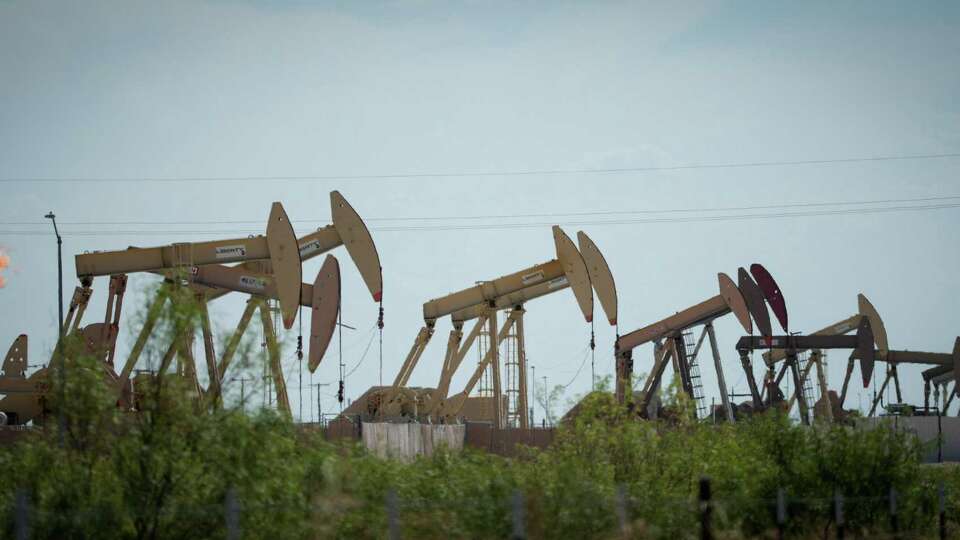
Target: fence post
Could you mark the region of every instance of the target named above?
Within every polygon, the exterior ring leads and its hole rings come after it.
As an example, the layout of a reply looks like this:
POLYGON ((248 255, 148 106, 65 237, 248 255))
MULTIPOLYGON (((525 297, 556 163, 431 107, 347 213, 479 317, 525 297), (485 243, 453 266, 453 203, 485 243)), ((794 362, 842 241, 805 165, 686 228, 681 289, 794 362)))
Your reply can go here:
POLYGON ((939 494, 939 508, 938 506, 939 514, 939 536, 941 540, 945 540, 947 537, 946 522, 946 502, 944 481, 940 480, 938 488, 939 494))
POLYGON ((615 504, 616 502, 616 512, 619 524, 621 534, 623 538, 630 538, 630 534, 629 519, 627 507, 627 496, 625 487, 621 484, 617 488, 615 504))
POLYGON ((835 492, 834 505, 834 515, 837 526, 837 540, 844 540, 844 524, 843 501, 843 495, 839 490, 835 492))
POLYGON ((785 527, 787 519, 787 513, 786 496, 783 488, 778 488, 777 493, 777 498, 776 519, 777 523, 778 539, 781 540, 785 537, 785 527))
POLYGON ((938 435, 937 439, 938 455, 938 463, 943 463, 943 441, 942 426, 940 406, 938 403, 937 407, 937 427, 938 435))
POLYGON ((225 514, 226 536, 227 540, 239 540, 241 537, 240 518, 240 507, 235 488, 231 486, 227 490, 225 497, 225 514))
POLYGON ((710 478, 705 476, 700 478, 699 491, 699 503, 701 518, 701 540, 712 540, 711 522, 712 512, 711 493, 710 478))
POLYGON ((520 490, 515 490, 512 499, 512 512, 513 530, 511 538, 514 540, 522 540, 526 538, 525 526, 524 503, 524 498, 520 490))
POLYGON ((891 523, 892 536, 895 540, 899 540, 899 524, 897 502, 897 492, 895 487, 891 487, 889 494, 889 507, 891 523))
POLYGON ((399 540, 401 536, 400 533, 398 499, 398 495, 394 489, 390 489, 387 493, 386 500, 386 508, 388 527, 388 538, 391 540, 399 540))
POLYGON ((18 540, 26 540, 30 537, 29 508, 29 496, 26 489, 21 488, 16 491, 15 500, 15 538, 18 540))

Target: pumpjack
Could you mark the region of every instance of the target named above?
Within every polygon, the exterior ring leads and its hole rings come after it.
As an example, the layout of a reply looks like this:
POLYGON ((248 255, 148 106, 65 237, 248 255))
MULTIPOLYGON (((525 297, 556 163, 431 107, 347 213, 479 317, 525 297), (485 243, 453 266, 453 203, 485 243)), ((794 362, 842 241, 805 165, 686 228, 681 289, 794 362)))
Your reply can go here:
POLYGON ((642 417, 653 418, 656 414, 656 398, 667 363, 672 361, 675 374, 680 378, 682 390, 696 401, 698 371, 695 362, 706 335, 709 339, 726 417, 733 420, 734 414, 728 396, 713 324, 716 319, 732 312, 745 331, 752 332, 752 321, 745 299, 737 285, 725 273, 718 273, 718 294, 661 320, 621 336, 617 339, 615 348, 616 370, 616 397, 619 403, 626 403, 631 390, 634 364, 633 352, 638 346, 654 342, 654 362, 650 373, 645 380, 637 409, 642 417), (691 329, 702 325, 703 329, 691 355, 684 335, 691 329))
POLYGON ((802 350, 852 349, 851 362, 855 359, 860 361, 862 380, 865 388, 869 383, 876 355, 874 347, 875 339, 869 317, 860 317, 855 336, 822 334, 798 335, 789 333, 786 305, 782 293, 770 274, 762 265, 752 264, 749 275, 743 267, 737 271, 741 286, 760 336, 751 335, 740 338, 736 346, 745 367, 745 372, 751 391, 753 406, 757 411, 776 404, 779 391, 772 365, 768 364, 766 400, 762 398, 755 381, 752 369, 746 369, 746 360, 752 351, 766 349, 780 349, 784 351, 786 367, 791 370, 800 410, 801 420, 806 424, 811 423, 806 398, 803 393, 803 383, 798 360, 798 352, 802 350), (773 336, 767 305, 769 304, 785 334, 773 336))
MULTIPOLYGON (((518 337, 519 379, 520 402, 517 408, 519 418, 518 427, 529 428, 526 393, 526 369, 523 321, 525 304, 530 301, 571 287, 585 268, 572 263, 562 282, 554 283, 547 282, 491 299, 492 307, 479 305, 457 311, 450 315, 454 328, 437 390, 429 394, 429 401, 425 409, 426 414, 432 414, 444 421, 452 421, 460 415, 473 389, 488 365, 493 367, 495 374, 497 369, 493 362, 495 351, 508 335, 513 324, 518 337), (452 396, 447 396, 451 380, 487 319, 498 310, 507 310, 508 315, 496 337, 462 391, 452 396), (463 323, 473 319, 477 320, 465 343, 460 343, 463 323)), ((594 242, 584 232, 578 231, 579 254, 584 264, 591 290, 579 293, 583 295, 595 293, 611 326, 617 326, 617 302, 615 282, 606 260, 594 242)), ((555 238, 567 252, 564 257, 573 258, 572 243, 567 241, 558 226, 555 230, 555 238)), ((581 302, 581 310, 588 321, 593 320, 583 309, 581 302)), ((591 347, 595 346, 595 340, 591 337, 591 347)), ((578 292, 574 288, 574 295, 579 299, 578 292)))
MULTIPOLYGON (((941 366, 950 379, 960 375, 960 338, 958 338, 953 354, 890 349, 885 325, 879 313, 872 303, 861 292, 858 296, 858 313, 815 332, 813 335, 825 336, 845 334, 859 327, 862 320, 867 320, 872 332, 875 345, 874 360, 887 363, 887 368, 885 378, 871 405, 869 416, 874 415, 885 391, 892 381, 899 404, 903 401, 899 377, 898 366, 904 364, 941 366)), ((823 409, 828 421, 832 419, 832 412, 835 407, 841 410, 845 401, 856 358, 852 356, 848 362, 838 401, 835 405, 829 403, 823 409)), ((787 358, 787 351, 779 348, 764 353, 764 359, 770 369, 778 362, 787 358)), ((814 349, 811 355, 811 363, 820 359, 820 349, 814 349)), ((775 378, 775 385, 779 384, 786 368, 786 363, 775 378)), ((801 375, 801 381, 805 380, 810 368, 809 362, 806 372, 801 375)), ((803 390, 803 385, 798 387, 797 398, 803 390)), ((821 388, 821 396, 830 395, 821 388)), ((821 387, 825 387, 825 382, 821 380, 821 387)), ((798 353, 804 350, 798 349, 798 353)))
POLYGON ((559 227, 553 226, 556 259, 426 302, 423 307, 424 325, 419 332, 392 385, 384 389, 373 389, 343 414, 365 413, 372 416, 388 417, 400 415, 404 407, 414 404, 414 415, 431 417, 439 421, 454 421, 472 399, 469 395, 488 368, 492 373, 493 393, 492 402, 493 415, 490 419, 497 425, 505 426, 500 371, 500 345, 512 331, 517 337, 517 402, 514 407, 517 427, 528 427, 526 388, 526 368, 523 324, 524 308, 527 301, 570 288, 587 323, 593 321, 593 290, 597 291, 602 306, 611 324, 615 325, 617 305, 615 285, 608 266, 596 246, 584 232, 578 233, 579 249, 559 227), (407 388, 409 378, 434 333, 437 320, 449 315, 453 326, 449 336, 439 383, 436 388, 415 390, 407 388), (452 396, 447 396, 452 377, 485 329, 490 337, 489 346, 463 391, 452 396), (464 342, 463 325, 470 320, 476 321, 464 342), (508 314, 498 332, 498 312, 505 310, 508 314))
POLYGON ((958 369, 958 359, 960 359, 960 336, 955 341, 953 353, 954 365, 950 366, 941 365, 926 369, 922 374, 924 381, 924 409, 929 415, 930 405, 931 386, 935 391, 935 404, 939 413, 945 414, 960 391, 960 369, 958 369), (951 390, 947 390, 949 382, 954 382, 951 390))
MULTIPOLYGON (((162 273, 173 286, 188 285, 198 301, 210 382, 207 391, 215 402, 219 400, 224 373, 255 310, 259 308, 270 355, 274 383, 278 391, 278 407, 289 413, 276 339, 265 300, 278 300, 284 326, 291 329, 299 306, 311 307, 312 315, 308 365, 311 371, 316 369, 331 339, 340 305, 339 264, 329 255, 312 285, 301 283, 301 262, 343 245, 354 261, 375 301, 382 302, 382 273, 375 245, 361 218, 337 191, 330 193, 333 223, 297 240, 281 203, 273 203, 265 236, 207 242, 183 243, 153 248, 131 248, 121 251, 85 253, 76 256, 77 274, 81 284, 76 290, 64 328, 64 335, 83 334, 89 352, 104 355, 110 376, 123 402, 130 405, 130 375, 163 309, 167 296, 160 294, 152 303, 134 346, 118 376, 112 369, 126 274, 133 272, 162 273), (233 291, 252 295, 236 332, 231 336, 219 365, 216 361, 206 302, 233 291), (111 275, 107 322, 78 329, 92 291, 93 277, 111 275), (231 267, 224 265, 237 262, 242 264, 231 267)), ((198 396, 205 394, 197 379, 191 351, 192 332, 184 331, 169 348, 161 367, 165 369, 175 355, 179 357, 178 370, 193 380, 198 396)), ((383 312, 382 304, 378 323, 382 329, 383 312)), ((6 400, 0 400, 0 410, 4 410, 6 400)), ((19 415, 20 421, 26 421, 26 415, 19 415)))
POLYGON ((40 397, 46 394, 48 384, 46 376, 47 372, 46 368, 40 369, 27 377, 28 358, 27 354, 28 336, 22 333, 12 344, 5 357, 0 375, 0 394, 6 394, 5 398, 0 401, 0 425, 26 423, 22 418, 31 419, 43 413, 44 404, 40 397))
MULTIPOLYGON (((939 387, 945 387, 948 382, 954 382, 954 387, 949 399, 945 404, 944 410, 948 407, 956 390, 956 383, 960 381, 960 337, 957 336, 952 353, 936 353, 919 351, 899 350, 890 350, 882 355, 878 354, 878 360, 887 362, 888 368, 885 378, 872 403, 869 415, 873 416, 884 393, 891 380, 897 381, 896 392, 898 402, 902 402, 902 397, 896 375, 896 367, 901 364, 909 364, 927 366, 933 366, 935 376, 930 379, 939 387)), ((929 395, 929 388, 925 384, 925 396, 929 395)))
MULTIPOLYGON (((812 333, 812 335, 842 335, 857 330, 862 319, 869 319, 878 355, 886 354, 887 348, 886 332, 882 320, 871 302, 862 293, 857 296, 858 310, 856 314, 836 322, 812 333)), ((827 423, 834 421, 834 408, 842 412, 842 403, 846 395, 848 378, 844 385, 839 399, 834 399, 827 385, 823 350, 814 349, 809 352, 808 360, 800 375, 801 382, 807 381, 811 371, 815 368, 823 406, 818 408, 818 414, 822 414, 827 423)), ((787 351, 783 349, 772 349, 763 353, 763 358, 768 370, 774 370, 777 363, 782 363, 781 368, 773 380, 774 384, 764 386, 761 399, 766 402, 766 391, 770 388, 778 388, 789 366, 787 362, 787 351)), ((800 394, 805 391, 806 384, 801 384, 793 394, 787 408, 791 409, 794 401, 798 401, 800 394)), ((795 353, 799 355, 809 351, 806 349, 797 349, 795 353)), ((849 365, 851 372, 854 366, 852 359, 849 365)), ((809 401, 805 402, 809 410, 809 401)))
MULTIPOLYGON (((116 384, 117 378, 112 366, 122 305, 122 300, 126 285, 126 276, 113 276, 110 281, 109 294, 104 322, 90 324, 81 328, 80 322, 92 292, 88 285, 75 288, 61 332, 62 337, 55 348, 53 357, 47 365, 27 376, 28 338, 24 333, 16 339, 8 351, 0 378, 0 394, 6 394, 0 401, 0 409, 8 423, 25 424, 32 421, 40 422, 47 408, 47 395, 50 385, 49 378, 51 367, 56 367, 62 359, 64 340, 67 339, 78 344, 82 352, 99 358, 102 375, 112 384, 116 384)), ((129 387, 124 391, 129 396, 129 387)))

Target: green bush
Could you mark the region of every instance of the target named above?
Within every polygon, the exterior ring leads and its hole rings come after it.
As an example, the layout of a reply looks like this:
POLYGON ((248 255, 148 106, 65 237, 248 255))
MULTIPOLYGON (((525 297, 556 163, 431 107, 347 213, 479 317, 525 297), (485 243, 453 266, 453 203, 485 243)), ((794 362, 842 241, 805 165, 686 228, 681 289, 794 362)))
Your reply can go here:
MULTIPOLYGON (((825 537, 834 528, 831 503, 836 492, 844 494, 846 525, 852 536, 864 537, 887 532, 890 520, 887 494, 894 488, 899 495, 900 525, 921 538, 936 535, 937 485, 946 483, 949 519, 960 514, 960 468, 920 465, 921 448, 914 438, 885 426, 870 430, 838 426, 801 427, 775 412, 733 424, 702 425, 681 413, 671 423, 638 421, 603 391, 587 395, 574 418, 558 430, 554 444, 545 452, 531 449, 515 460, 469 450, 458 453, 444 451, 409 463, 376 458, 355 445, 326 443, 318 433, 302 432, 287 419, 268 410, 246 415, 241 409, 215 409, 196 401, 176 376, 160 377, 149 389, 137 414, 120 412, 98 359, 84 356, 73 343, 64 344, 69 376, 63 392, 54 379, 51 407, 66 418, 65 432, 54 422, 13 446, 0 447, 0 535, 13 537, 16 493, 29 494, 33 538, 225 538, 225 501, 231 492, 239 503, 240 526, 245 538, 383 538, 388 525, 387 496, 394 492, 405 538, 506 538, 512 533, 514 494, 522 492, 527 534, 532 538, 608 538, 621 536, 621 515, 632 537, 690 538, 700 530, 696 494, 701 477, 710 477, 715 504, 713 524, 722 538, 769 536, 776 526, 774 501, 780 488, 787 494, 790 537, 825 537)), ((175 312, 168 324, 173 330, 189 322, 189 312, 175 312)))

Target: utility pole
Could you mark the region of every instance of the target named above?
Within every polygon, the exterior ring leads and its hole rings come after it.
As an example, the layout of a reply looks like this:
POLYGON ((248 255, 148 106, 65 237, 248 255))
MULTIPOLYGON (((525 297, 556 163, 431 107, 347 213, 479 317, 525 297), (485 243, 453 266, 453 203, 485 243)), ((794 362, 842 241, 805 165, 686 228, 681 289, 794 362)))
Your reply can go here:
POLYGON ((550 395, 547 385, 547 376, 545 375, 543 376, 544 386, 544 395, 543 393, 544 403, 543 405, 544 409, 544 417, 548 422, 553 421, 549 417, 548 403, 550 395))
POLYGON ((53 225, 57 241, 58 259, 58 303, 59 325, 60 330, 59 337, 63 338, 63 322, 64 318, 63 313, 63 294, 62 271, 62 238, 59 234, 55 219, 55 215, 52 211, 47 214, 44 217, 51 220, 53 225))
POLYGON ((317 405, 318 423, 322 425, 323 421, 322 410, 322 396, 319 388, 325 387, 330 385, 330 383, 316 383, 311 386, 316 387, 317 399, 317 405))
POLYGON ((531 365, 531 372, 532 370, 531 379, 533 388, 532 391, 532 396, 533 400, 530 409, 530 425, 535 427, 534 414, 535 407, 536 401, 536 387, 535 366, 531 365))
POLYGON ((59 319, 58 330, 58 339, 56 349, 55 359, 59 359, 58 372, 60 391, 60 406, 58 407, 59 441, 60 446, 63 447, 65 443, 66 419, 64 413, 65 402, 66 368, 66 360, 63 356, 62 350, 64 334, 63 300, 62 267, 62 238, 59 234, 55 219, 55 215, 52 211, 47 214, 44 217, 52 221, 57 242, 58 260, 58 315, 59 319))

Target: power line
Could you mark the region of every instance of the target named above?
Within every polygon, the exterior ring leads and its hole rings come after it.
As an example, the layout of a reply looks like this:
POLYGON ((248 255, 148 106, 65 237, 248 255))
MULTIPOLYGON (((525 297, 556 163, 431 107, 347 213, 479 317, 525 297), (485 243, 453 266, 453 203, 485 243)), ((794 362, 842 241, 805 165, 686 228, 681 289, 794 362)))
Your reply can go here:
MULTIPOLYGON (((682 213, 742 211, 815 207, 855 206, 881 204, 927 202, 937 201, 960 200, 960 195, 934 197, 821 202, 812 202, 732 207, 656 209, 616 210, 602 211, 564 212, 461 216, 440 216, 368 217, 363 220, 369 222, 438 221, 509 219, 575 217, 611 215, 640 215, 682 213)), ((64 222, 60 225, 129 225, 144 226, 167 225, 238 225, 263 224, 263 220, 208 220, 204 221, 82 221, 64 222)), ((28 221, 0 221, 0 225, 26 226, 31 225, 46 225, 46 222, 28 221)), ((290 220, 294 223, 315 223, 329 221, 328 217, 313 219, 290 220)))
POLYGON ((439 178, 550 176, 589 174, 637 173, 705 169, 719 169, 794 166, 893 161, 942 159, 960 157, 960 153, 939 153, 935 154, 895 155, 821 159, 689 164, 682 165, 635 167, 562 169, 438 172, 337 175, 245 176, 141 177, 12 177, 0 178, 0 183, 30 182, 35 183, 75 183, 88 182, 101 183, 124 182, 244 182, 267 181, 310 181, 393 180, 439 178))
MULTIPOLYGON (((381 232, 418 232, 441 231, 521 229, 539 228, 553 225, 574 226, 593 226, 714 222, 848 215, 864 215, 896 212, 925 211, 958 208, 960 203, 947 203, 943 204, 831 210, 819 210, 799 212, 743 214, 711 216, 677 217, 636 219, 538 222, 530 223, 507 223, 456 225, 439 225, 374 227, 370 230, 381 232)), ((206 235, 219 234, 242 235, 263 234, 260 230, 153 230, 115 230, 97 231, 91 230, 69 231, 64 235, 77 236, 178 235, 206 235)), ((48 235, 47 231, 28 231, 6 230, 0 231, 0 235, 15 236, 37 236, 48 235)), ((303 234, 312 231, 299 229, 297 234, 303 234)))

